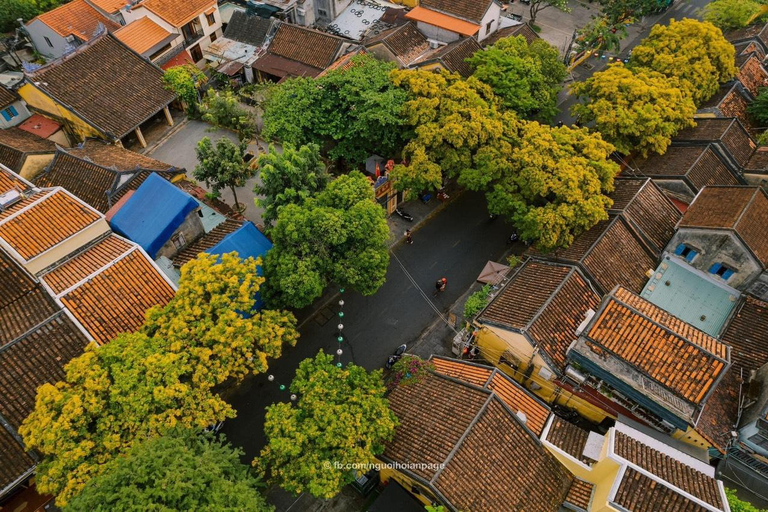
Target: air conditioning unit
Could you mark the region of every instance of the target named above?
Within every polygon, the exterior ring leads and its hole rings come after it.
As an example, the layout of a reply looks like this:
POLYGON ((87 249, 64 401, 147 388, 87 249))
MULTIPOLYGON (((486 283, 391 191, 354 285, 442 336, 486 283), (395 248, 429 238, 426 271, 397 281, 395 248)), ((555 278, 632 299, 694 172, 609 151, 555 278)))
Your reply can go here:
POLYGON ((0 211, 4 210, 8 208, 14 204, 20 201, 23 197, 21 193, 17 189, 13 189, 3 194, 0 194, 0 211))
POLYGON ((428 39, 429 47, 432 49, 436 49, 442 46, 444 44, 439 41, 431 39, 428 39))

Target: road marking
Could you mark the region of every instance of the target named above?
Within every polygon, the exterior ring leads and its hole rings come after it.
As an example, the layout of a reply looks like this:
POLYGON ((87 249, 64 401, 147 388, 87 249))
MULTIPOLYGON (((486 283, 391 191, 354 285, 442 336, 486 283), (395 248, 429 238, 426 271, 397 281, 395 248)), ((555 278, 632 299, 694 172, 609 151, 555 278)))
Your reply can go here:
POLYGON ((457 240, 456 243, 453 244, 452 248, 454 248, 460 244, 461 242, 461 240, 457 240))
POLYGON ((429 267, 430 269, 434 268, 437 262, 438 261, 434 261, 432 265, 429 267))

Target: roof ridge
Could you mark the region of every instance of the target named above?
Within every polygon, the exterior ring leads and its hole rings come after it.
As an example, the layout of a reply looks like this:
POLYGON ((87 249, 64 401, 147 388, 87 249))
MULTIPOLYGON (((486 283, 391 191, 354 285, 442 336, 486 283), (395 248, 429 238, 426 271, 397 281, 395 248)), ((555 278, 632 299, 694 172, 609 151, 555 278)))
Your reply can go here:
MULTIPOLYGON (((7 350, 35 331, 39 330, 43 326, 47 324, 56 318, 64 314, 64 310, 60 308, 54 313, 42 321, 34 325, 34 326, 4 345, 0 346, 0 354, 4 353, 7 350)), ((34 289, 26 293, 21 297, 8 304, 10 305, 28 295, 33 291, 37 289, 43 289, 39 284, 34 289)), ((47 298, 51 298, 45 290, 43 290, 47 298)), ((56 304, 57 308, 58 304, 56 304)))
POLYGON ((747 212, 755 201, 758 191, 763 189, 757 186, 749 200, 743 208, 737 219, 735 221, 731 228, 738 231, 738 226, 747 212))
POLYGON ((565 276, 555 289, 545 301, 529 322, 524 329, 527 333, 530 329, 558 294, 573 274, 574 270, 574 266, 562 265, 569 269, 565 276))

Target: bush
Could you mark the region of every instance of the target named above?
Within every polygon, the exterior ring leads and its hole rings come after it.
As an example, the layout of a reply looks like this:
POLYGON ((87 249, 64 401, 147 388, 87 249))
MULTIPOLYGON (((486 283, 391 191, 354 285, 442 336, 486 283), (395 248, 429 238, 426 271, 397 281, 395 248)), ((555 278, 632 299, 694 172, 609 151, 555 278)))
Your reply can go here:
POLYGON ((240 105, 238 98, 233 92, 228 90, 220 91, 209 89, 204 100, 202 110, 203 114, 202 119, 216 126, 230 129, 237 132, 240 140, 251 140, 255 134, 255 121, 251 113, 240 105))
POLYGON ((759 509, 748 502, 739 499, 736 494, 736 491, 732 489, 725 489, 726 494, 728 502, 730 506, 731 512, 768 512, 768 510, 763 509, 759 509))
POLYGON ((412 385, 422 381, 425 376, 427 371, 434 371, 434 364, 428 361, 422 360, 420 357, 412 355, 405 355, 392 366, 392 373, 388 381, 387 386, 390 390, 400 384, 405 385, 412 385))
POLYGON ((465 319, 469 319, 473 317, 483 309, 486 307, 491 290, 492 289, 490 285, 485 285, 478 291, 470 295, 467 300, 464 307, 464 315, 465 319))

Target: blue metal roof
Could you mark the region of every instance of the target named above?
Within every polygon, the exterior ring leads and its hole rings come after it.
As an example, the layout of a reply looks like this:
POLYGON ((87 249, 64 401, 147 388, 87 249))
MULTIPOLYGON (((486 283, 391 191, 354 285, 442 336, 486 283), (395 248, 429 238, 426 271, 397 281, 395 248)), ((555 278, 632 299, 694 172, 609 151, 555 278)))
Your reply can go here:
POLYGON ((189 213, 198 208, 198 202, 191 196, 153 172, 141 185, 111 219, 110 223, 113 230, 138 244, 154 259, 157 253, 184 221, 189 213))
POLYGON ((735 306, 740 295, 738 291, 714 280, 705 274, 695 269, 676 257, 667 255, 643 290, 641 296, 678 318, 714 337, 718 337, 725 323, 735 306))
MULTIPOLYGON (((272 248, 272 244, 263 233, 256 228, 254 224, 246 222, 239 229, 228 235, 220 242, 210 249, 206 251, 209 254, 219 256, 233 252, 236 252, 240 258, 245 259, 252 257, 255 259, 260 257, 263 259, 267 252, 272 248)), ((257 292, 254 308, 256 310, 261 309, 263 302, 257 292)), ((258 272, 261 276, 261 267, 259 267, 258 272)))

